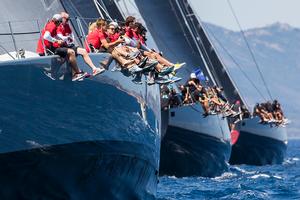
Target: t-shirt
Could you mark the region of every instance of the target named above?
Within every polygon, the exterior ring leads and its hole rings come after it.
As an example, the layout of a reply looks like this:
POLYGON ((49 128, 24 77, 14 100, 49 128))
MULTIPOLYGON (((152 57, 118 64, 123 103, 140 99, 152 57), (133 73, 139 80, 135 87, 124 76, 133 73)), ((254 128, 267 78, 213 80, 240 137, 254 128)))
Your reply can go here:
POLYGON ((127 26, 126 28, 125 26, 125 34, 128 36, 126 37, 133 38, 133 32, 131 28, 127 26))
POLYGON ((146 45, 145 44, 145 43, 144 39, 141 35, 136 33, 133 31, 132 30, 133 39, 134 39, 142 44, 146 45))
POLYGON ((37 47, 37 53, 44 53, 44 49, 42 41, 44 40, 44 43, 45 47, 48 48, 54 47, 56 48, 60 46, 56 43, 53 43, 47 40, 45 40, 43 38, 46 31, 49 31, 51 36, 52 37, 56 37, 57 33, 57 28, 56 24, 52 21, 49 21, 46 25, 44 29, 42 31, 41 37, 39 39, 37 47))
POLYGON ((113 42, 117 41, 120 35, 119 33, 114 33, 116 34, 108 35, 109 42, 113 42))
POLYGON ((71 35, 72 31, 68 23, 64 24, 60 24, 57 29, 57 34, 63 34, 61 35, 66 36, 71 35))
POLYGON ((141 44, 146 45, 144 37, 141 35, 139 35, 139 40, 141 44))
MULTIPOLYGON (((100 49, 103 46, 101 42, 101 40, 106 39, 108 37, 106 33, 99 30, 100 29, 95 29, 95 30, 88 34, 87 39, 88 44, 94 45, 92 46, 96 49, 100 49)), ((89 52, 89 50, 87 47, 87 51, 89 52)))

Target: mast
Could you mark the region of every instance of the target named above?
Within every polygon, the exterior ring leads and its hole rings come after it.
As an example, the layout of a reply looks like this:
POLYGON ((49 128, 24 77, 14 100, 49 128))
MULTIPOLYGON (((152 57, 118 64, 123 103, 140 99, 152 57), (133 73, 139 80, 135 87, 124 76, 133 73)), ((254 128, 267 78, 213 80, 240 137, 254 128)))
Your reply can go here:
POLYGON ((246 105, 245 100, 241 97, 240 93, 237 88, 230 76, 221 60, 218 55, 214 46, 213 45, 204 29, 200 19, 197 18, 193 10, 188 3, 187 0, 177 0, 181 9, 186 17, 188 22, 193 28, 197 34, 197 41, 200 47, 205 61, 211 73, 215 80, 217 85, 223 87, 226 98, 232 103, 233 103, 237 100, 241 101, 242 105, 246 105))

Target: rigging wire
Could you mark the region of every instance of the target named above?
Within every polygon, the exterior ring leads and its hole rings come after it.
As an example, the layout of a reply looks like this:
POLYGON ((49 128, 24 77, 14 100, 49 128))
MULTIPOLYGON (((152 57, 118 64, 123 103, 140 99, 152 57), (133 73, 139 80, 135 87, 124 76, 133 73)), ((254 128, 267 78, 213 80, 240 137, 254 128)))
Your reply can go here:
POLYGON ((224 51, 230 58, 239 69, 245 77, 256 90, 261 97, 266 101, 266 98, 264 96, 255 84, 250 78, 247 74, 242 68, 231 54, 224 46, 221 42, 210 29, 210 27, 209 29, 207 25, 206 27, 206 30, 208 30, 209 34, 210 35, 212 36, 224 51))
POLYGON ((235 19, 237 24, 238 24, 240 31, 242 34, 244 40, 246 44, 255 65, 259 73, 264 85, 271 100, 273 99, 270 91, 264 78, 263 79, 263 75, 257 62, 253 52, 246 37, 241 25, 239 21, 231 3, 230 0, 227 0, 227 2, 235 19))
POLYGON ((211 59, 208 59, 209 63, 205 62, 205 60, 204 55, 207 59, 209 57, 206 51, 204 49, 204 52, 201 50, 204 46, 203 42, 201 38, 197 41, 198 38, 196 38, 194 32, 191 28, 186 17, 187 17, 184 12, 179 3, 178 0, 175 0, 176 3, 178 7, 184 21, 186 25, 186 26, 190 33, 194 42, 196 45, 198 51, 204 62, 205 67, 211 81, 214 85, 217 85, 213 75, 212 74, 208 66, 206 65, 209 64, 211 66, 213 66, 210 60, 211 59), (199 44, 200 41, 200 46, 199 44))
MULTIPOLYGON (((105 16, 106 15, 112 22, 113 20, 105 8, 105 4, 104 6, 99 3, 98 0, 94 0, 94 3, 98 11, 102 18, 104 18, 104 16, 102 12, 104 12, 105 16)), ((101 1, 103 4, 102 0, 101 1)))

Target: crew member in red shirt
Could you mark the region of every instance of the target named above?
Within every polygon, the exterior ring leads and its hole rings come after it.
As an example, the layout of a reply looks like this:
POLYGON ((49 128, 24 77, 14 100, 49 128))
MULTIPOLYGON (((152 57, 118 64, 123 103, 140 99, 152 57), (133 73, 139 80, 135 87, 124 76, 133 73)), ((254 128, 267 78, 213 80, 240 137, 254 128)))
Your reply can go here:
POLYGON ((42 30, 42 34, 38 42, 37 51, 39 55, 43 56, 45 55, 45 51, 44 47, 48 50, 49 50, 55 54, 61 56, 59 57, 67 58, 74 73, 72 77, 73 81, 77 80, 85 76, 87 74, 79 70, 76 59, 76 54, 74 49, 66 47, 66 45, 64 41, 58 38, 57 34, 57 30, 58 26, 62 23, 62 18, 60 14, 55 14, 52 18, 46 25, 44 29, 42 30))
POLYGON ((57 28, 61 22, 61 16, 58 14, 57 14, 53 16, 53 17, 45 26, 45 27, 42 31, 42 37, 40 37, 38 43, 37 48, 37 52, 40 56, 44 56, 45 55, 45 51, 48 50, 52 51, 54 54, 55 48, 57 48, 64 43, 64 41, 56 39, 57 32, 57 28), (45 47, 46 49, 43 48, 45 47))
POLYGON ((57 36, 63 40, 68 44, 66 45, 74 45, 74 34, 73 36, 71 28, 68 22, 69 20, 69 14, 65 12, 61 12, 62 19, 62 23, 58 26, 57 31, 57 36))
MULTIPOLYGON (((87 37, 87 41, 92 52, 95 52, 95 50, 98 52, 112 52, 112 49, 119 44, 125 41, 123 40, 125 39, 119 38, 116 41, 110 42, 107 41, 108 36, 106 32, 107 27, 107 23, 106 20, 102 19, 98 19, 96 22, 97 27, 91 32, 89 33, 87 37)), ((88 50, 89 50, 87 46, 86 48, 88 50)))
POLYGON ((101 67, 102 68, 98 68, 94 65, 87 52, 84 48, 81 48, 77 46, 75 46, 74 41, 74 36, 72 33, 71 27, 70 26, 68 22, 69 20, 69 14, 65 12, 61 12, 62 22, 58 27, 57 30, 57 35, 60 39, 64 40, 66 47, 71 48, 75 51, 76 56, 80 54, 83 58, 86 64, 92 69, 93 73, 94 76, 98 74, 103 72, 105 69, 101 67))
POLYGON ((133 36, 132 27, 136 22, 136 21, 135 17, 131 16, 128 16, 125 21, 125 34, 127 37, 132 38, 133 36))

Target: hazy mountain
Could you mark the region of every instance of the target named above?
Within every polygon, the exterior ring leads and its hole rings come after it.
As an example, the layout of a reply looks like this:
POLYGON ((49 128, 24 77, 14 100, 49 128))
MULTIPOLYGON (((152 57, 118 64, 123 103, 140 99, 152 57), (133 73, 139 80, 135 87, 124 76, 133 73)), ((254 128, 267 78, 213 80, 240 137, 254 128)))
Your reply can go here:
MULTIPOLYGON (((288 127, 288 132, 290 137, 300 137, 300 60, 300 29, 289 26, 291 25, 280 23, 276 23, 265 27, 251 29, 243 31, 253 52, 264 79, 268 87, 273 98, 277 99, 281 102, 287 117, 293 122, 288 127)), ((241 32, 236 32, 214 25, 207 23, 203 23, 206 30, 223 61, 240 90, 242 94, 246 99, 248 104, 253 107, 254 103, 264 101, 255 88, 250 84, 254 83, 264 95, 266 99, 270 99, 263 81, 260 76, 257 68, 252 59, 241 32), (240 68, 246 73, 250 77, 251 82, 242 74, 240 68), (228 54, 229 53, 239 65, 240 69, 232 60, 228 54)))

